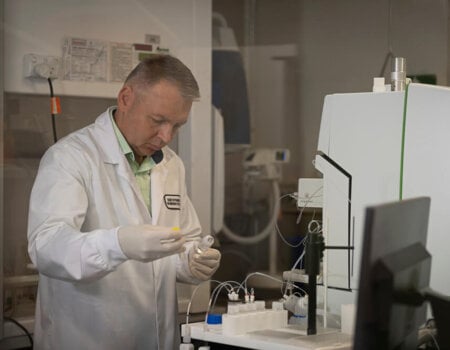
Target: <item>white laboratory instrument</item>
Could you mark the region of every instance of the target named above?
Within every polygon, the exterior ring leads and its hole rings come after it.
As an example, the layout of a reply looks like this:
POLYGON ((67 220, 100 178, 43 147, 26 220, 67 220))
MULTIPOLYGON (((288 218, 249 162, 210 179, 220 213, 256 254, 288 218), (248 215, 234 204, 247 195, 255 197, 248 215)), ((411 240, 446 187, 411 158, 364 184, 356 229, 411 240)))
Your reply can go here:
POLYGON ((450 178, 450 160, 444 154, 450 147, 450 121, 448 117, 450 109, 450 88, 418 84, 410 84, 405 91, 395 92, 334 94, 325 97, 315 166, 323 175, 323 227, 327 246, 340 246, 347 249, 326 250, 327 285, 334 289, 328 289, 330 309, 338 313, 341 304, 354 302, 353 290, 357 288, 364 217, 364 208, 369 205, 417 196, 431 196, 431 209, 427 247, 433 257, 431 287, 444 294, 450 294, 450 282, 446 270, 450 263, 450 257, 446 251, 450 219, 446 209, 450 200, 450 188, 447 184, 450 178))

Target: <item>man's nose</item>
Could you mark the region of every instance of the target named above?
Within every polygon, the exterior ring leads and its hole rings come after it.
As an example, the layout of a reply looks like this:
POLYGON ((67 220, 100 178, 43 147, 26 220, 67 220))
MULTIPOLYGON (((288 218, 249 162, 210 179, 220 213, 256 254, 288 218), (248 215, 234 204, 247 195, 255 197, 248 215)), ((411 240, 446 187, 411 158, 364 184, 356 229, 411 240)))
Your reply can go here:
POLYGON ((173 129, 171 125, 167 124, 163 125, 162 125, 159 131, 158 135, 161 140, 166 144, 167 144, 172 140, 173 134, 173 129))

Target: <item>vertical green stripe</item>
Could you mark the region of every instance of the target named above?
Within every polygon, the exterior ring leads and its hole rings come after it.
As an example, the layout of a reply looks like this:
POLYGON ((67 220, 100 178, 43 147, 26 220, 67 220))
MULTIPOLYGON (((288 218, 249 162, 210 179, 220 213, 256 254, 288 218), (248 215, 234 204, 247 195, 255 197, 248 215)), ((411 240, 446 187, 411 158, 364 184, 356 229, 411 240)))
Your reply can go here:
POLYGON ((403 185, 404 163, 404 153, 405 143, 406 127, 407 105, 408 96, 409 84, 406 85, 404 100, 403 113, 402 135, 401 148, 400 170, 400 174, 399 193, 399 200, 403 200, 403 185))

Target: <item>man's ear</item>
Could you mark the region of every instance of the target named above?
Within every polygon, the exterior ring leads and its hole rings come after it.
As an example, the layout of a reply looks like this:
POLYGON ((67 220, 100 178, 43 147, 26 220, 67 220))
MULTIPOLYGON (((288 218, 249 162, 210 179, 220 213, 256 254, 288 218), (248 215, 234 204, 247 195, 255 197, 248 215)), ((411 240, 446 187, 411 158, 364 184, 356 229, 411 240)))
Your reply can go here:
POLYGON ((118 103, 118 109, 122 111, 126 111, 130 109, 130 108, 133 104, 135 97, 136 97, 132 87, 128 85, 124 85, 120 91, 119 92, 117 101, 118 103))

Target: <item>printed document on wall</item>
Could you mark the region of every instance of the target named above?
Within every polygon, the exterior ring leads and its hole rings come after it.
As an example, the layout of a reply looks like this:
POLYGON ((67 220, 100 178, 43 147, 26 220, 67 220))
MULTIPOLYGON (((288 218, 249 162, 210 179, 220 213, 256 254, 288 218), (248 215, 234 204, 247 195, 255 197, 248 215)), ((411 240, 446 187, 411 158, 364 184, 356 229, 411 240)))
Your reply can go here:
POLYGON ((110 82, 124 82, 129 73, 133 67, 133 45, 126 43, 110 43, 110 82))
POLYGON ((64 44, 63 63, 64 61, 64 79, 67 80, 84 81, 103 82, 107 82, 108 41, 82 38, 66 38, 64 44))

